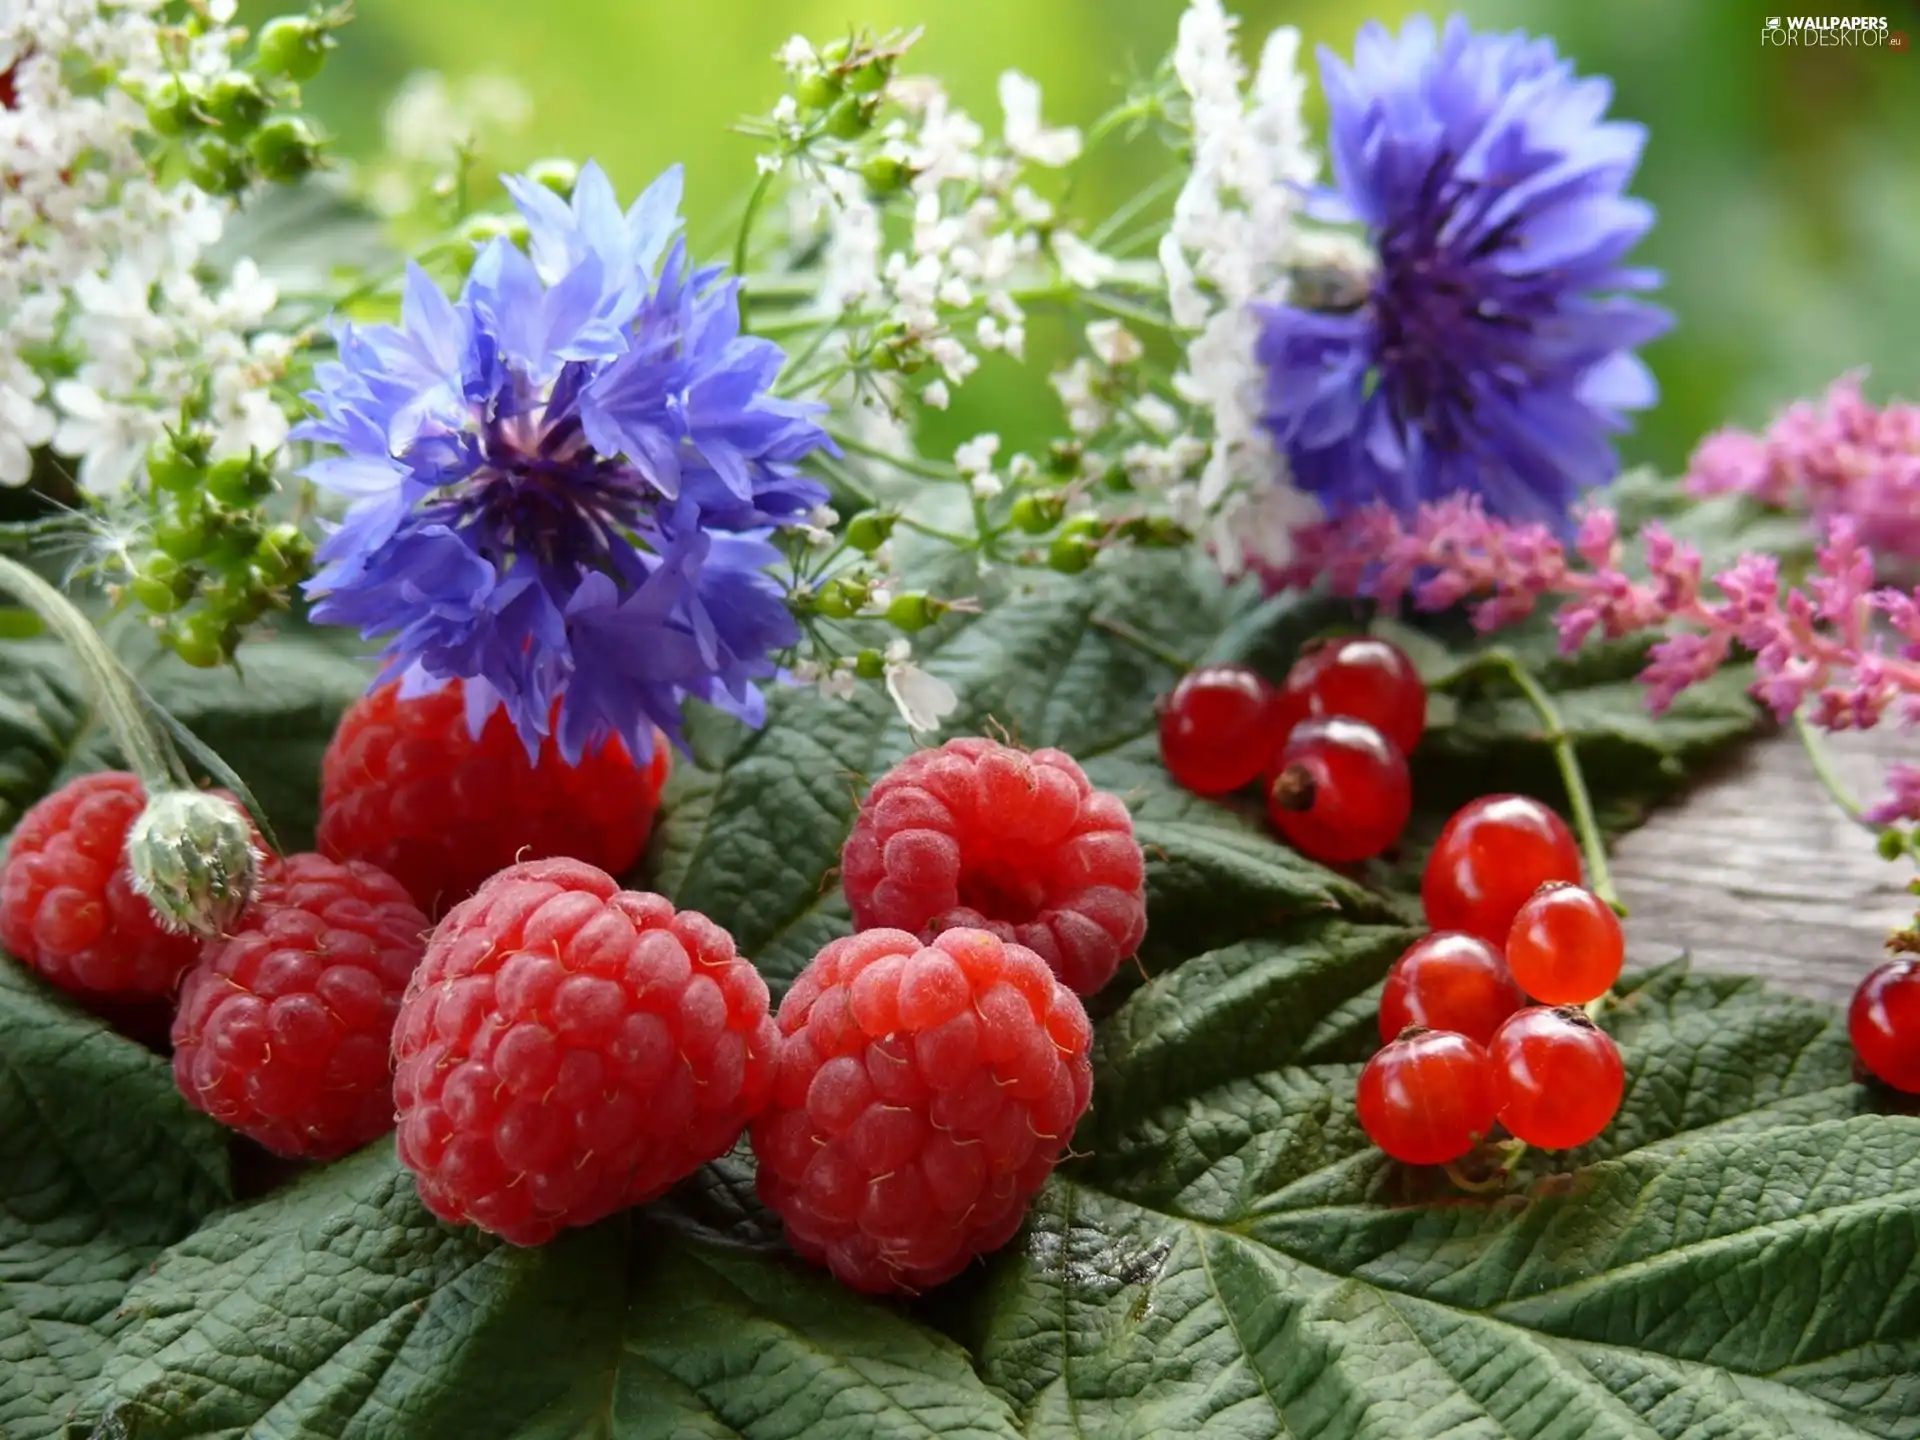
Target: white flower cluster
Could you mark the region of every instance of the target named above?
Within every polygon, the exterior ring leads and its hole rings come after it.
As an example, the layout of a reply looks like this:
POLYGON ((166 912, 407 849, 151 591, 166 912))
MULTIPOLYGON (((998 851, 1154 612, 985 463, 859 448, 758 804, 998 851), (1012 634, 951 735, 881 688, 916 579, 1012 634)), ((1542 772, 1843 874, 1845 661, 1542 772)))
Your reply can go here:
POLYGON ((452 81, 438 71, 421 70, 406 76, 383 115, 386 155, 364 177, 364 190, 372 204, 385 215, 402 216, 416 209, 424 195, 444 200, 453 191, 462 152, 490 146, 525 128, 533 113, 531 96, 519 82, 505 75, 479 74, 452 81))
MULTIPOLYGON (((886 96, 902 110, 841 164, 808 166, 792 197, 797 231, 825 239, 818 307, 826 318, 843 317, 848 331, 880 334, 903 370, 930 366, 937 373, 918 390, 923 403, 940 410, 978 367, 980 352, 1001 352, 1024 359, 1027 317, 1016 292, 1054 270, 1071 286, 1097 286, 1111 270, 1107 259, 1061 225, 1053 207, 1025 182, 1026 167, 1059 168, 1078 158, 1082 142, 1079 130, 1042 123, 1040 85, 1019 71, 1007 71, 998 84, 1004 127, 997 143, 929 77, 894 78, 886 96), (877 167, 898 167, 911 220, 903 246, 889 247, 881 208, 862 173, 877 167)), ((805 74, 818 63, 810 46, 797 36, 778 57, 792 70, 805 74)))
POLYGON ((0 326, 0 484, 19 485, 29 478, 32 448, 45 445, 76 463, 79 483, 91 492, 113 493, 134 478, 145 450, 211 374, 209 420, 222 453, 274 449, 285 437, 287 422, 266 388, 284 370, 291 342, 257 332, 276 300, 272 287, 248 266, 238 269, 222 292, 209 296, 196 276, 202 257, 221 235, 224 207, 191 184, 155 185, 143 148, 150 130, 138 93, 171 73, 216 75, 227 70, 240 34, 228 27, 234 0, 210 0, 192 34, 165 24, 161 0, 6 0, 0 7, 0 326))
POLYGON ((1284 484, 1281 462, 1260 424, 1263 375, 1254 353, 1259 331, 1253 303, 1285 299, 1288 268, 1304 244, 1297 220, 1305 189, 1319 173, 1301 115, 1305 84, 1297 68, 1298 32, 1286 26, 1269 34, 1249 93, 1236 46, 1237 17, 1227 15, 1219 0, 1195 0, 1181 18, 1173 58, 1176 75, 1190 102, 1192 166, 1159 251, 1175 325, 1190 335, 1185 366, 1176 383, 1183 397, 1212 416, 1211 448, 1198 480, 1175 497, 1185 521, 1211 541, 1224 570, 1236 574, 1252 556, 1280 564, 1290 555, 1292 531, 1318 517, 1315 502, 1284 484))

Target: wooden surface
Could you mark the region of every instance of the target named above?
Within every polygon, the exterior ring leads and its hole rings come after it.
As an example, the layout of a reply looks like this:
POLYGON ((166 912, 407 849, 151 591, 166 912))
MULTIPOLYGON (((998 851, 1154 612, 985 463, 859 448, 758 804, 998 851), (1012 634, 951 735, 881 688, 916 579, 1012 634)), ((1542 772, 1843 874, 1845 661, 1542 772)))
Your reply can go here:
MULTIPOLYGON (((1614 854, 1616 887, 1628 908, 1629 965, 1639 967, 1665 962, 1687 951, 1698 967, 1754 974, 1802 994, 1845 1004, 1861 977, 1883 958, 1887 931, 1910 920, 1920 900, 1904 888, 1916 873, 1910 861, 1887 862, 1877 855, 1871 834, 1848 820, 1817 781, 1804 750, 1789 733, 1756 743, 1620 842, 1614 854)), ((1911 734, 1891 726, 1868 734, 1834 737, 1830 742, 1835 767, 1854 796, 1870 801, 1881 793, 1880 771, 1888 758, 1912 758, 1920 748, 1911 734)))

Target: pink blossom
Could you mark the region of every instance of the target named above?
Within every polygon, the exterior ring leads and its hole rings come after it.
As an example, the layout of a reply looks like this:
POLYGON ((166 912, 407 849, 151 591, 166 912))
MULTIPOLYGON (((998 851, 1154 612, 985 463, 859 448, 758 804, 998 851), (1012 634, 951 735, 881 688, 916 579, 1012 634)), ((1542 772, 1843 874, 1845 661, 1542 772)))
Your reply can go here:
POLYGON ((1868 809, 1863 816, 1869 823, 1882 825, 1905 821, 1920 821, 1920 767, 1902 763, 1895 763, 1888 766, 1887 780, 1890 792, 1888 798, 1868 809))
POLYGON ((1820 401, 1795 403, 1779 415, 1762 435, 1728 429, 1705 438, 1692 455, 1686 482, 1691 493, 1702 496, 1739 493, 1774 507, 1804 507, 1822 524, 1840 515, 1855 519, 1863 543, 1885 554, 1920 559, 1920 406, 1897 401, 1877 410, 1861 394, 1861 375, 1841 376, 1820 401))
POLYGON ((1640 676, 1655 714, 1666 711, 1683 692, 1714 674, 1739 647, 1753 655, 1755 676, 1749 692, 1783 722, 1804 709, 1813 723, 1830 730, 1871 728, 1891 710, 1904 724, 1920 721, 1920 594, 1873 588, 1874 559, 1850 516, 1828 519, 1814 570, 1804 588, 1783 587, 1777 557, 1752 552, 1708 578, 1698 551, 1652 523, 1640 535, 1646 579, 1626 574, 1617 516, 1599 508, 1582 516, 1575 540, 1576 567, 1559 541, 1541 527, 1490 520, 1476 497, 1458 496, 1424 506, 1406 523, 1381 506, 1316 526, 1301 536, 1302 564, 1269 579, 1278 586, 1320 575, 1336 593, 1392 604, 1408 596, 1420 609, 1437 610, 1464 603, 1476 628, 1487 632, 1523 619, 1550 596, 1560 602, 1554 616, 1563 652, 1575 651, 1597 632, 1613 639, 1659 631, 1640 676), (1890 655, 1870 622, 1878 611, 1905 642, 1890 655))

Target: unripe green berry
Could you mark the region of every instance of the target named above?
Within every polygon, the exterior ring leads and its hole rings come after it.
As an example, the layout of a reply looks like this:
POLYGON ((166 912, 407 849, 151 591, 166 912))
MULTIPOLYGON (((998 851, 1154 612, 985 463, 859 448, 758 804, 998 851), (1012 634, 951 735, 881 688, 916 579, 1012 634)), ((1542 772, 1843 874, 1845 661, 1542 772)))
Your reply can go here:
POLYGON ((1031 494, 1022 494, 1015 499, 1010 511, 1011 522, 1024 533, 1039 534, 1051 529, 1058 523, 1061 512, 1061 503, 1056 497, 1031 494))
POLYGON ((1883 859, 1892 860, 1898 859, 1906 850, 1904 838, 1898 830, 1889 828, 1881 832, 1877 841, 1878 852, 1883 859))
MULTIPOLYGON (((228 623, 210 611, 202 610, 186 616, 180 624, 165 635, 166 644, 188 665, 205 669, 215 668, 224 663, 230 652, 228 623)), ((230 638, 237 643, 237 635, 230 638)))
POLYGON ((876 649, 868 648, 859 652, 855 660, 854 673, 860 678, 868 680, 878 680, 884 675, 885 663, 883 653, 876 649))
POLYGON ((872 123, 872 114, 869 105, 862 100, 849 96, 836 103, 827 116, 825 127, 829 134, 842 140, 854 140, 867 133, 872 123))
POLYGON ((850 40, 844 37, 833 41, 820 48, 819 55, 823 63, 830 67, 838 67, 844 64, 850 56, 852 48, 850 40))
POLYGON ((133 579, 128 588, 136 602, 153 614, 169 614, 178 609, 182 602, 171 584, 150 576, 142 575, 133 579))
POLYGON ((897 629, 910 633, 922 630, 932 623, 945 608, 942 602, 933 599, 923 592, 907 592, 894 597, 889 604, 886 614, 887 621, 897 629))
POLYGON ((223 504, 238 508, 249 507, 272 492, 273 484, 271 473, 255 456, 229 458, 214 464, 207 473, 207 490, 212 497, 223 504))
POLYGON ((1050 446, 1047 463, 1048 472, 1058 476, 1069 477, 1078 474, 1084 455, 1084 449, 1078 441, 1056 441, 1050 446))
POLYGON ((226 799, 194 791, 174 790, 153 794, 127 834, 125 854, 133 888, 149 902, 166 928, 212 937, 228 930, 252 900, 262 862, 247 816, 226 799))
POLYGON ((302 116, 286 114, 273 116, 260 126, 249 143, 249 150, 263 178, 276 183, 292 183, 310 173, 317 165, 320 155, 320 141, 313 129, 302 116))
POLYGON ((272 108, 272 102, 257 79, 245 71, 234 70, 217 77, 208 88, 204 104, 205 111, 217 124, 223 134, 232 139, 242 139, 251 133, 272 108))
POLYGON ((283 16, 268 22, 260 31, 257 47, 257 64, 263 72, 297 81, 309 80, 321 71, 331 41, 326 29, 305 17, 283 16))
POLYGON ((161 524, 154 532, 154 543, 159 550, 175 560, 184 563, 199 559, 206 554, 211 544, 211 539, 202 523, 177 520, 161 524))
POLYGON ((1081 513, 1068 520, 1063 528, 1063 534, 1069 536, 1085 536, 1095 534, 1101 527, 1101 522, 1098 516, 1090 513, 1081 513))
POLYGON ((284 524, 271 527, 262 538, 255 552, 253 565, 261 584, 270 589, 282 589, 304 578, 311 567, 313 544, 310 538, 295 526, 284 524))
POLYGON ((188 154, 189 176, 198 187, 210 194, 225 195, 236 194, 245 188, 250 178, 246 157, 242 151, 223 140, 211 135, 199 137, 191 143, 188 154))
POLYGON ((527 178, 548 189, 563 198, 570 198, 578 181, 579 167, 574 161, 564 158, 549 158, 533 162, 524 172, 527 178))
POLYGON ((914 170, 905 162, 886 154, 871 157, 862 167, 862 174, 871 192, 877 197, 884 198, 898 193, 906 188, 913 178, 914 170))
POLYGON ((892 534, 898 517, 892 513, 870 510, 857 515, 848 523, 845 540, 855 549, 870 554, 879 549, 892 534))
POLYGON ((146 114, 150 126, 157 134, 172 136, 186 133, 202 123, 196 108, 195 96, 188 84, 177 77, 169 76, 160 81, 149 94, 146 104, 146 114))
POLYGON ((146 467, 150 483, 157 490, 175 494, 188 494, 201 483, 205 472, 206 441, 201 437, 170 437, 158 444, 147 454, 146 467))
POLYGON ((816 597, 814 607, 818 613, 831 619, 845 619, 852 616, 864 601, 864 591, 855 588, 840 580, 831 580, 821 587, 816 597))
POLYGON ((1082 573, 1092 564, 1097 552, 1096 547, 1082 534, 1062 534, 1054 540, 1048 551, 1048 564, 1055 571, 1069 575, 1082 573))
POLYGON ((874 95, 885 89, 892 73, 892 60, 876 56, 846 73, 845 83, 849 91, 858 95, 874 95))
POLYGON ((800 78, 795 87, 795 99, 800 106, 810 111, 824 111, 831 107, 840 98, 841 86, 838 77, 829 72, 816 72, 800 78))

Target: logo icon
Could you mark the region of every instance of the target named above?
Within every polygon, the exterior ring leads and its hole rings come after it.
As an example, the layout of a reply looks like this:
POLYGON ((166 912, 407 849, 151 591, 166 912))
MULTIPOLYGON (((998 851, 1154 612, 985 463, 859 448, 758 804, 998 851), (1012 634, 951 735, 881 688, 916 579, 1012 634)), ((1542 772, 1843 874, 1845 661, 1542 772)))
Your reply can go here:
POLYGON ((1778 30, 1781 24, 1781 18, 1776 16, 1767 19, 1763 33, 1778 30))

